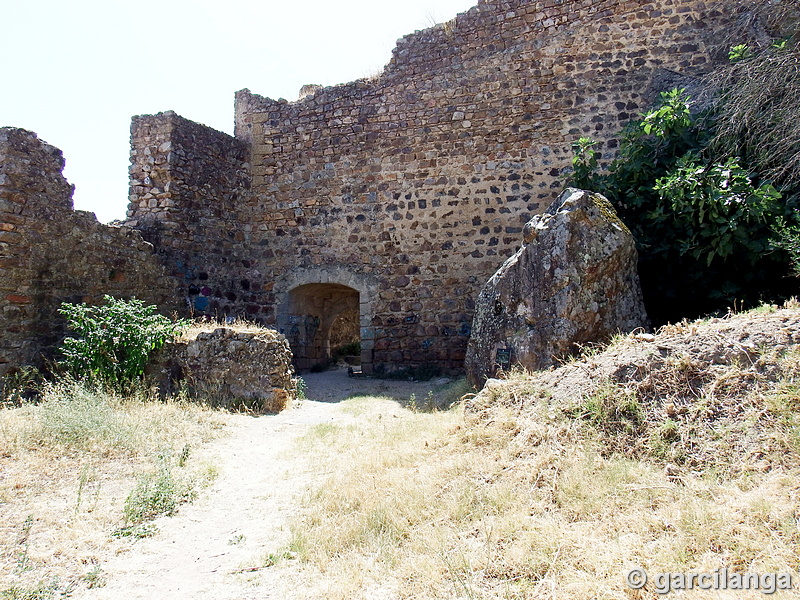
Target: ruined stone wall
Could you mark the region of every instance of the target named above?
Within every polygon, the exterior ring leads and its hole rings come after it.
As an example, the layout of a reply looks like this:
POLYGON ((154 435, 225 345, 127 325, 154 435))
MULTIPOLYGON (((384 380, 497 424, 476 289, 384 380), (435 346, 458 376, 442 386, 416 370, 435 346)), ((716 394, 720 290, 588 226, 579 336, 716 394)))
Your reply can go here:
POLYGON ((401 365, 434 363, 451 370, 461 368, 478 290, 502 262, 518 248, 522 227, 532 216, 545 210, 558 192, 571 158, 570 144, 584 134, 598 139, 607 160, 614 152, 619 129, 653 100, 658 79, 690 79, 708 69, 714 56, 713 43, 727 16, 699 0, 544 0, 487 0, 450 22, 400 39, 391 62, 378 78, 312 91, 299 102, 274 101, 243 90, 237 94, 236 136, 251 145, 252 191, 240 214, 248 263, 275 286, 260 293, 257 317, 286 331, 286 298, 296 285, 326 283, 347 285, 361 292, 361 335, 365 361, 391 369, 401 365))
POLYGON ((62 302, 100 302, 104 293, 120 297, 137 297, 168 311, 175 308, 176 287, 156 258, 153 246, 144 241, 139 233, 127 227, 113 227, 100 224, 91 213, 73 210, 72 199, 73 188, 62 175, 64 161, 61 151, 40 141, 34 133, 17 128, 0 128, 0 376, 24 364, 41 365, 41 352, 49 353, 64 333, 64 323, 56 311, 62 302))
POLYGON ((166 344, 148 365, 148 375, 157 382, 162 394, 176 394, 184 390, 192 396, 221 407, 269 412, 279 412, 297 397, 297 381, 293 378, 292 355, 287 340, 273 329, 237 326, 232 327, 192 329, 176 341, 166 344))
POLYGON ((226 134, 186 119, 170 111, 164 113, 133 117, 131 129, 132 150, 131 154, 129 207, 127 224, 142 231, 146 239, 155 245, 165 266, 179 282, 182 302, 190 314, 221 317, 232 312, 256 312, 258 308, 248 292, 262 284, 259 273, 250 271, 246 253, 242 252, 243 231, 239 219, 239 212, 249 186, 248 148, 246 144, 226 134))

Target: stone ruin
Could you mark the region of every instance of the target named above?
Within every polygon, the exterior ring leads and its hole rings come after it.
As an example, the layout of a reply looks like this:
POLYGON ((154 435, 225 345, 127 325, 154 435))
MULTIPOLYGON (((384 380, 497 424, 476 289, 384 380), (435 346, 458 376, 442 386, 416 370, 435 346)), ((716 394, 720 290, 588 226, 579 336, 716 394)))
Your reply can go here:
POLYGON ((55 309, 61 301, 98 300, 104 294, 141 297, 168 311, 213 318, 242 317, 276 329, 286 336, 300 369, 329 361, 341 340, 359 340, 363 372, 378 373, 427 364, 449 373, 462 371, 479 290, 503 262, 519 250, 523 226, 553 202, 570 167, 572 141, 587 134, 597 139, 605 162, 614 155, 620 128, 657 96, 659 81, 694 80, 727 55, 719 41, 742 5, 731 0, 714 3, 698 0, 479 0, 476 6, 447 23, 401 38, 385 71, 376 77, 328 88, 307 87, 300 101, 271 100, 242 89, 235 97, 235 136, 227 135, 169 112, 134 117, 131 129, 130 201, 126 223, 116 227, 101 226, 90 215, 72 210, 71 187, 63 178, 61 153, 22 129, 0 129, 0 329, 0 374, 37 361, 62 335, 55 309))
POLYGON ((166 394, 183 392, 220 406, 264 412, 281 412, 297 395, 297 381, 293 376, 292 356, 286 338, 271 329, 236 326, 194 330, 179 341, 167 345, 152 364, 150 374, 157 381, 162 392, 166 394))

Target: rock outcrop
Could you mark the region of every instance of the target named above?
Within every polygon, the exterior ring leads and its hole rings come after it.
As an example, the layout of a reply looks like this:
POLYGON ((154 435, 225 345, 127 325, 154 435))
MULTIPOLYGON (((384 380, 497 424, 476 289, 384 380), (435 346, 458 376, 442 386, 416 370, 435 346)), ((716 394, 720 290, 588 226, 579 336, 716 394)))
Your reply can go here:
POLYGON ((519 365, 532 371, 550 367, 557 359, 573 352, 582 344, 604 341, 617 332, 649 327, 639 284, 635 243, 629 230, 619 219, 609 201, 599 194, 567 188, 544 214, 534 217, 523 229, 523 246, 491 278, 479 294, 465 365, 469 382, 480 386, 499 370, 519 365))
POLYGON ((188 340, 172 344, 165 349, 158 361, 161 373, 157 378, 161 379, 162 390, 174 392, 182 385, 188 388, 190 394, 222 406, 267 412, 281 412, 297 394, 297 388, 289 345, 284 336, 273 330, 255 327, 251 330, 222 327, 210 331, 204 331, 188 336, 188 340))

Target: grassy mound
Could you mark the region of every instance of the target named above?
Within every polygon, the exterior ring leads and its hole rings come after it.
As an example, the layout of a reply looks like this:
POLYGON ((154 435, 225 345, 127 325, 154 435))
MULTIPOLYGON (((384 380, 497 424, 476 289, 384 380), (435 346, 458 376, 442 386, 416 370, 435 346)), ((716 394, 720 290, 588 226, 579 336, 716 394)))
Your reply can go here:
MULTIPOLYGON (((799 365, 800 311, 764 309, 760 312, 665 328, 658 335, 620 338, 612 346, 545 373, 518 373, 490 382, 484 390, 452 411, 428 414, 399 412, 384 420, 376 403, 370 404, 361 422, 340 430, 327 426, 306 444, 330 478, 306 499, 304 514, 294 523, 292 544, 279 555, 300 560, 305 598, 650 598, 657 593, 653 576, 667 572, 796 573, 800 555, 800 532, 797 526, 799 465, 796 379, 799 365), (652 578, 642 591, 628 588, 625 575, 634 567, 643 568, 652 578)), ((691 591, 695 598, 761 598, 760 590, 691 591)), ((286 560, 283 568, 296 574, 295 561, 286 560)), ((772 597, 789 598, 794 592, 779 592, 772 597)))

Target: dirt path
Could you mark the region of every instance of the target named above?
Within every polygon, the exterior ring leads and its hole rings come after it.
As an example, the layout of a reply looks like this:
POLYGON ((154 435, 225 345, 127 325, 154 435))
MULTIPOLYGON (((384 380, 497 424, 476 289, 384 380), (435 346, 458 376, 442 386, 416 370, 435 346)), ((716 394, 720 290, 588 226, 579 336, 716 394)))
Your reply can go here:
POLYGON ((236 415, 232 417, 232 435, 210 445, 195 460, 210 460, 221 472, 211 488, 202 491, 199 500, 182 507, 177 515, 156 520, 159 532, 155 537, 138 540, 100 566, 107 585, 72 597, 95 600, 147 598, 241 600, 272 597, 266 587, 251 588, 241 574, 251 567, 261 564, 266 556, 279 550, 289 539, 288 520, 296 506, 296 498, 315 483, 317 476, 311 468, 311 457, 295 453, 295 441, 317 424, 341 422, 357 418, 340 409, 337 402, 353 395, 386 395, 405 400, 413 393, 423 398, 432 383, 393 382, 348 378, 346 371, 338 370, 306 376, 308 400, 278 415, 255 417, 236 415))

